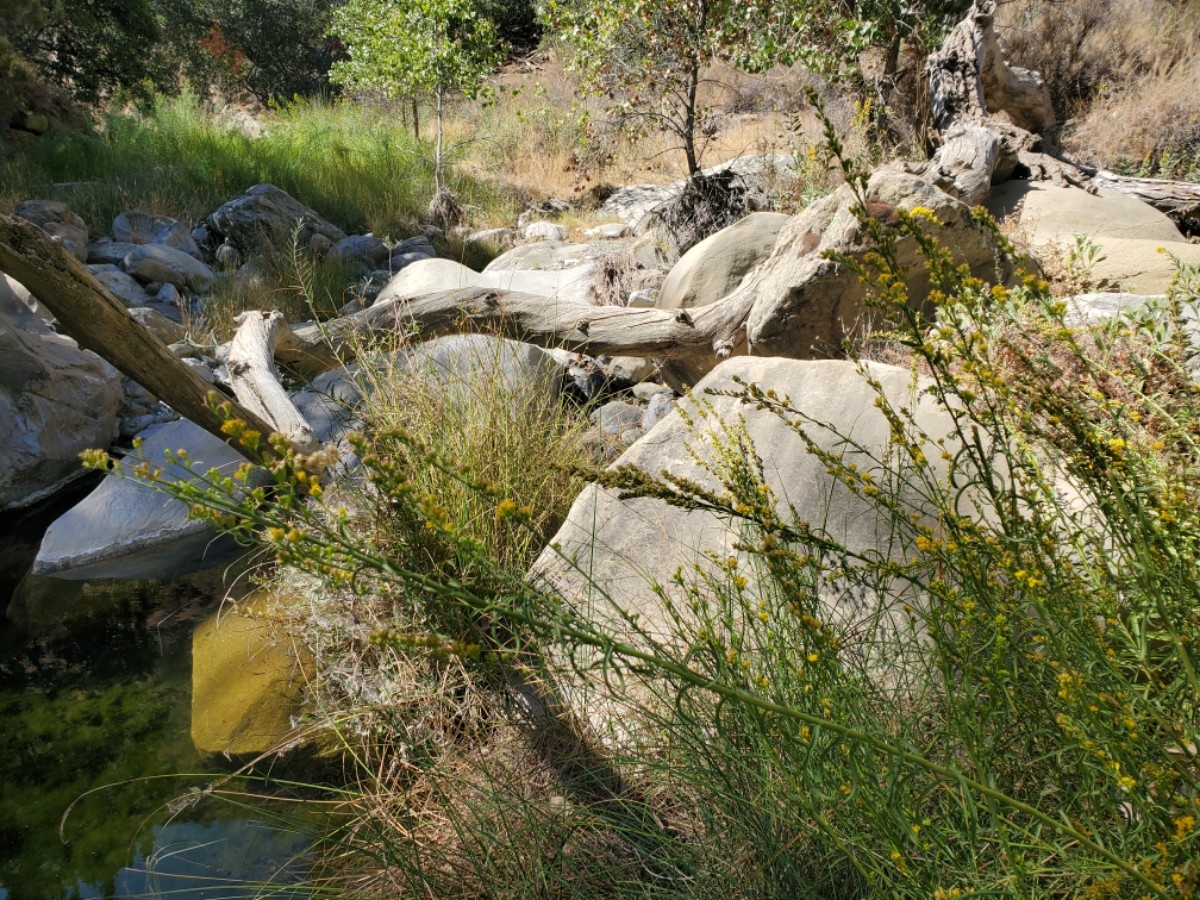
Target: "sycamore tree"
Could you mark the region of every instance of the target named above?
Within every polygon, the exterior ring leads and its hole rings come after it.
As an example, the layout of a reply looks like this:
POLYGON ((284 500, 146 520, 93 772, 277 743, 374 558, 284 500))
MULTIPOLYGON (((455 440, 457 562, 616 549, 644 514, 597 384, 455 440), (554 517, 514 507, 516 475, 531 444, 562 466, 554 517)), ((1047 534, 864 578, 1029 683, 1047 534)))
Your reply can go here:
POLYGON ((448 197, 444 184, 444 159, 443 120, 447 101, 459 96, 473 100, 486 90, 485 79, 501 61, 501 44, 492 21, 479 13, 474 0, 351 0, 335 11, 331 33, 344 43, 348 58, 333 65, 330 79, 349 88, 361 87, 381 90, 393 97, 429 96, 433 102, 436 126, 434 168, 437 197, 448 197))
POLYGON ((701 90, 711 66, 724 61, 753 72, 800 62, 811 70, 851 80, 861 53, 872 48, 884 48, 888 74, 893 73, 902 41, 928 46, 938 39, 947 17, 970 6, 970 0, 715 0, 546 0, 542 13, 549 27, 575 48, 573 67, 584 91, 603 99, 606 117, 621 130, 634 136, 656 130, 674 138, 685 156, 690 175, 697 175, 710 113, 702 104, 701 90))

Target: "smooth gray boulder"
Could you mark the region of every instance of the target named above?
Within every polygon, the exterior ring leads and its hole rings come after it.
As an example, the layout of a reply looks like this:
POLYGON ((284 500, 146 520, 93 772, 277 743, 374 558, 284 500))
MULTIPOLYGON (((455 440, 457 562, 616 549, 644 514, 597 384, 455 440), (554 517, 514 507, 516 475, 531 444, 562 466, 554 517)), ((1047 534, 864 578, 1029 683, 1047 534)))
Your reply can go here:
POLYGON ((343 367, 320 374, 309 386, 291 395, 292 401, 313 430, 316 439, 323 443, 341 440, 349 432, 361 427, 362 422, 359 412, 364 396, 355 378, 357 370, 343 367))
MULTIPOLYGON (((727 295, 740 285, 749 272, 769 258, 783 227, 790 219, 784 214, 761 212, 750 214, 734 224, 711 235, 688 250, 672 268, 660 290, 655 305, 659 309, 688 309, 714 303, 727 295)), ((679 360, 668 362, 663 369, 664 377, 673 385, 679 387, 696 383, 714 364, 709 360, 679 360)))
POLYGON ((149 296, 140 283, 115 265, 105 264, 89 264, 88 268, 96 279, 102 284, 127 307, 142 307, 150 300, 149 296))
MULTIPOLYGON (((203 522, 188 519, 187 505, 131 478, 136 460, 121 461, 122 474, 109 473, 92 493, 56 520, 46 532, 33 565, 33 573, 74 580, 101 578, 169 578, 217 564, 228 559, 228 541, 218 541, 216 532, 203 522)), ((196 470, 204 473, 213 467, 228 475, 246 460, 225 443, 184 418, 167 424, 152 425, 143 432, 142 458, 163 469, 167 482, 192 479, 183 467, 165 464, 164 451, 186 450, 196 470)))
POLYGON ((251 187, 243 194, 231 199, 208 216, 207 223, 211 230, 237 247, 245 256, 290 248, 294 234, 301 248, 315 253, 323 247, 323 254, 346 235, 339 228, 274 185, 263 183, 251 187))
POLYGON ((1136 197, 1102 188, 1095 195, 1076 188, 1058 186, 1050 182, 1010 181, 993 189, 985 206, 1008 226, 1036 255, 1065 258, 1075 251, 1077 236, 1082 236, 1095 247, 1095 258, 1077 260, 1093 283, 1117 291, 1146 295, 1163 293, 1169 288, 1176 271, 1175 257, 1185 264, 1200 264, 1200 246, 1188 242, 1166 215, 1136 197))
POLYGON ((472 403, 473 387, 482 378, 512 394, 528 390, 543 390, 549 395, 556 395, 561 378, 561 369, 545 351, 530 344, 479 334, 448 335, 419 344, 405 353, 401 361, 402 368, 412 375, 434 380, 445 390, 461 396, 463 402, 472 403))
POLYGON ((89 243, 86 262, 90 265, 109 265, 120 266, 126 257, 140 245, 133 243, 113 241, 105 238, 89 243))
POLYGON ((386 263, 392 252, 385 241, 370 234, 348 236, 334 243, 326 255, 329 262, 352 263, 360 263, 372 269, 386 263))
POLYGON ((77 455, 90 447, 107 448, 118 435, 117 415, 122 403, 121 378, 114 368, 90 351, 81 350, 71 338, 56 334, 41 315, 28 306, 6 278, 0 278, 0 431, 5 437, 0 443, 0 511, 18 508, 40 501, 84 474, 77 455))
POLYGON ((188 225, 167 216, 154 214, 142 211, 128 211, 118 215, 113 221, 111 230, 114 241, 135 244, 159 244, 171 247, 198 258, 202 253, 188 225))
POLYGON ((212 289, 214 274, 207 265, 182 251, 165 245, 153 244, 136 245, 124 259, 122 265, 126 272, 144 284, 152 283, 169 284, 200 294, 207 293, 212 289))
MULTIPOLYGON (((726 446, 733 438, 723 430, 742 419, 751 447, 760 458, 782 517, 809 521, 852 551, 887 551, 888 517, 826 472, 826 462, 809 453, 802 438, 774 413, 705 391, 738 391, 736 378, 774 390, 805 415, 838 429, 850 442, 814 424, 808 433, 818 447, 879 476, 877 466, 856 445, 886 459, 891 435, 888 419, 873 405, 877 394, 851 362, 739 357, 725 361, 702 380, 694 393, 712 407, 707 413, 690 397, 679 401, 696 424, 694 431, 677 410, 669 413, 617 459, 613 466, 636 466, 651 474, 670 473, 721 493, 721 483, 691 455, 712 460, 715 446, 726 446)), ((637 625, 667 643, 679 637, 662 595, 684 614, 710 591, 697 571, 714 573, 716 560, 736 557, 752 592, 763 574, 758 564, 738 547, 746 537, 738 524, 705 510, 684 510, 653 498, 619 499, 617 492, 593 484, 581 491, 564 524, 527 573, 531 583, 557 595, 582 614, 639 644, 622 612, 636 615, 637 625), (680 568, 702 598, 696 601, 673 580, 680 568)), ((931 443, 923 449, 935 472, 940 471, 940 449, 931 442, 952 434, 952 421, 929 396, 916 393, 908 370, 872 363, 867 367, 894 406, 908 406, 931 443)), ((587 716, 603 736, 622 738, 620 701, 583 679, 561 685, 573 708, 587 716)), ((879 598, 858 587, 827 582, 818 589, 829 620, 853 624, 877 614, 879 598)), ((902 503, 916 513, 925 508, 917 493, 903 495, 902 503)))
POLYGON ((418 261, 410 265, 393 277, 379 294, 375 302, 380 303, 396 297, 418 297, 440 291, 479 287, 517 291, 567 302, 591 303, 594 278, 590 267, 578 266, 561 270, 520 270, 476 272, 454 261, 438 258, 418 261))
POLYGON ((14 214, 38 226, 80 261, 86 261, 88 254, 88 233, 85 221, 64 202, 47 200, 28 200, 17 203, 14 208, 14 214))
POLYGON ((564 242, 569 238, 568 228, 555 223, 544 221, 535 221, 525 225, 522 231, 523 238, 527 241, 548 240, 564 242))

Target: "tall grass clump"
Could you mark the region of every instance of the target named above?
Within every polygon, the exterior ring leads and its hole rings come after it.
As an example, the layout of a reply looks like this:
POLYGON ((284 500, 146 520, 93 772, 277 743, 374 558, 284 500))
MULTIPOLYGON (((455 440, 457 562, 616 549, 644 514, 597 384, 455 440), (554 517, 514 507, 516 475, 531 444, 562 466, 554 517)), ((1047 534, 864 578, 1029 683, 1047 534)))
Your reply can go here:
MULTIPOLYGON (((1200 272, 1183 270, 1167 299, 1096 325, 1079 324, 1035 275, 1014 287, 990 286, 958 268, 926 232, 932 212, 897 212, 892 226, 870 218, 863 173, 845 163, 875 250, 860 265, 889 334, 912 358, 912 397, 896 400, 864 360, 858 366, 890 435, 881 447, 861 444, 765 385, 746 384, 732 394, 752 409, 779 416, 830 475, 864 502, 877 522, 878 548, 853 550, 814 512, 807 522, 775 496, 745 429, 735 421, 715 421, 691 448, 709 477, 695 480, 618 468, 600 476, 611 489, 725 517, 740 537, 741 558, 721 556, 665 585, 646 584, 646 604, 624 609, 594 585, 584 608, 526 583, 488 529, 529 529, 530 553, 550 532, 535 503, 401 431, 359 445, 367 487, 358 508, 332 497, 316 478, 317 458, 300 458, 275 441, 274 494, 230 482, 168 487, 212 519, 255 539, 352 600, 345 621, 372 630, 375 654, 344 671, 346 690, 368 683, 381 662, 453 674, 427 692, 372 697, 367 707, 406 710, 384 734, 407 749, 398 758, 360 753, 375 785, 421 786, 408 805, 360 804, 347 832, 356 867, 369 855, 377 889, 451 895, 456 872, 464 894, 719 897, 1191 897, 1200 887, 1196 823, 1200 813, 1200 685, 1193 651, 1200 628, 1200 407, 1189 321, 1200 298, 1200 272), (508 737, 538 731, 527 685, 563 737, 527 767, 495 741, 463 742, 487 721, 508 737), (608 700, 622 739, 602 747, 550 698, 588 694, 608 700), (907 294, 895 242, 904 235, 918 242, 935 287, 923 314, 907 294), (432 754, 398 736, 424 733, 478 752, 432 754), (488 702, 465 706, 460 671, 489 686, 488 702), (944 433, 926 433, 913 411, 921 403, 940 407, 944 433), (423 732, 411 725, 424 709, 457 726, 423 732)), ((687 414, 698 427, 713 408, 697 397, 687 414)), ((229 423, 250 453, 264 439, 229 423)))
MULTIPOLYGON (((208 111, 196 96, 186 93, 178 97, 160 97, 148 113, 113 113, 96 134, 56 133, 43 137, 26 153, 0 162, 0 206, 9 208, 24 198, 64 199, 85 218, 93 234, 106 234, 114 216, 128 209, 144 209, 197 222, 229 198, 260 182, 274 183, 349 233, 368 232, 400 238, 413 234, 434 190, 429 154, 397 117, 381 109, 341 102, 298 101, 264 116, 262 136, 249 136, 208 111)), ((465 176, 451 175, 451 186, 470 204, 484 211, 508 201, 494 188, 487 188, 465 176)))

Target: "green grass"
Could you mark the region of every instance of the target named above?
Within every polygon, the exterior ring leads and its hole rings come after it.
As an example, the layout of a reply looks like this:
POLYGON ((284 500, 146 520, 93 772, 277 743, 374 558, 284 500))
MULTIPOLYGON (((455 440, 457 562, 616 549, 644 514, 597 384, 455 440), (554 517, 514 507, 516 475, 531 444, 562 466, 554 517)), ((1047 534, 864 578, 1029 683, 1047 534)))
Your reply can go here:
MULTIPOLYGON (((265 116, 266 134, 253 140, 207 113, 195 97, 186 94, 176 98, 160 97, 150 113, 109 116, 97 134, 49 134, 23 154, 0 162, 0 210, 25 198, 62 199, 84 217, 93 236, 107 233, 113 217, 126 209, 144 209, 196 222, 232 196, 261 181, 276 184, 349 233, 371 232, 398 239, 418 232, 420 221, 434 190, 428 148, 418 144, 399 119, 386 109, 342 103, 299 102, 265 116)), ((515 201, 498 188, 452 174, 449 184, 484 224, 509 217, 515 201)))

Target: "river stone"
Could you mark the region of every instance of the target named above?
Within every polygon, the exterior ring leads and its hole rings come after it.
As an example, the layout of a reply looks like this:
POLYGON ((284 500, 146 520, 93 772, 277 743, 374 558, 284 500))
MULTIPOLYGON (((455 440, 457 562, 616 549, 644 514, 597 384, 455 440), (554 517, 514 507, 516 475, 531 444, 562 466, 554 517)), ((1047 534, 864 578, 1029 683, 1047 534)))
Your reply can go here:
POLYGON ((60 201, 40 200, 28 200, 16 204, 14 210, 15 215, 33 223, 47 233, 57 242, 62 244, 67 251, 81 261, 86 261, 88 254, 88 236, 86 224, 80 216, 72 211, 66 203, 60 201))
MULTIPOLYGON (((851 362, 739 357, 725 361, 703 379, 694 392, 713 408, 707 416, 690 397, 678 401, 698 425, 693 431, 678 411, 672 411, 615 461, 614 466, 635 466, 653 474, 667 472, 721 493, 720 484, 690 455, 689 448, 711 458, 710 440, 729 442, 720 429, 741 419, 784 517, 814 522, 853 551, 876 551, 888 529, 874 508, 827 473, 825 463, 808 452, 802 439, 777 415, 708 391, 738 391, 737 378, 791 398, 792 405, 812 420, 829 423, 851 439, 845 442, 815 425, 809 432, 816 445, 869 471, 878 469, 855 445, 886 458, 890 435, 889 422, 874 404, 876 394, 851 362)), ((710 511, 681 509, 654 498, 619 499, 618 492, 591 484, 577 497, 564 524, 527 573, 530 582, 559 596, 588 617, 603 623, 618 636, 627 635, 627 621, 614 613, 614 607, 636 615, 639 627, 668 642, 676 635, 672 621, 653 585, 659 585, 678 610, 688 610, 691 600, 672 580, 680 568, 704 597, 707 589, 692 567, 712 572, 712 559, 738 558, 753 591, 758 567, 738 546, 745 536, 736 525, 710 511)), ((950 417, 928 396, 914 397, 908 370, 870 362, 868 370, 894 405, 912 407, 917 426, 933 441, 953 433, 950 417)), ((576 681, 563 685, 570 708, 581 711, 603 735, 621 739, 622 710, 607 695, 586 693, 587 684, 576 681)), ((825 586, 821 596, 830 616, 852 623, 873 615, 877 599, 863 590, 825 586)), ((936 472, 940 472, 939 450, 931 444, 924 449, 936 472)), ((914 511, 923 507, 916 493, 904 498, 914 511)))
POLYGON ((127 307, 136 307, 143 306, 148 302, 149 297, 142 285, 115 265, 103 264, 89 264, 88 268, 96 279, 127 307))
MULTIPOLYGON (((46 532, 33 567, 33 573, 71 579, 114 578, 169 578, 227 561, 230 543, 218 540, 210 526, 188 518, 187 505, 131 478, 137 461, 127 458, 120 463, 123 474, 109 473, 92 493, 56 520, 46 532)), ((163 469, 163 479, 172 481, 193 479, 181 466, 164 462, 164 451, 186 450, 195 468, 202 473, 216 467, 227 475, 246 460, 228 445, 186 419, 152 426, 143 432, 142 458, 163 469)))
POLYGON ((465 402, 469 402, 475 390, 473 386, 481 379, 500 384, 507 391, 517 394, 531 389, 556 393, 561 375, 561 369, 548 354, 536 346, 506 339, 477 334, 465 334, 441 337, 419 344, 405 354, 401 364, 408 373, 437 381, 445 391, 460 393, 465 402))
POLYGON ((201 255, 199 246, 188 226, 181 222, 167 216, 140 211, 128 211, 117 215, 112 224, 112 236, 115 241, 133 244, 159 244, 171 247, 197 258, 201 255))
POLYGON ((214 232, 235 245, 245 256, 289 248, 295 235, 301 248, 313 252, 323 246, 325 252, 345 236, 344 232, 276 186, 264 183, 249 188, 245 193, 226 202, 208 217, 207 223, 214 232))
POLYGON ((386 242, 371 234, 344 237, 332 245, 327 255, 328 262, 361 263, 370 268, 375 268, 386 263, 391 252, 386 242))
POLYGON ((117 371, 93 352, 81 350, 73 339, 53 332, 44 318, 28 306, 6 277, 0 280, 0 431, 5 437, 0 443, 0 511, 28 506, 54 494, 57 490, 84 474, 77 454, 92 447, 107 448, 118 435, 117 415, 122 403, 121 379, 117 371))
POLYGON ((213 286, 214 274, 206 264, 175 248, 157 244, 136 245, 123 261, 123 268, 135 278, 145 284, 153 283, 170 284, 200 294, 209 292, 213 286))
POLYGON ((308 387, 291 395, 292 401, 312 429, 317 440, 324 444, 342 439, 348 432, 361 427, 362 421, 358 413, 364 397, 355 380, 356 369, 343 367, 320 374, 308 387))
POLYGON ((105 238, 92 242, 88 245, 87 264, 92 265, 111 265, 120 266, 126 257, 137 248, 138 244, 113 241, 105 238))
MULTIPOLYGON (((750 214, 736 223, 709 236, 688 250, 672 268, 661 288, 655 306, 665 310, 688 309, 714 303, 732 292, 745 278, 747 274, 771 255, 779 234, 790 217, 777 213, 761 212, 750 214)), ((670 360, 663 368, 664 379, 678 388, 696 383, 716 362, 711 360, 670 360)))
POLYGON ((287 630, 288 615, 286 607, 292 602, 261 591, 231 608, 222 608, 196 627, 192 641, 192 695, 191 738, 198 752, 236 755, 264 753, 277 748, 292 731, 292 718, 298 713, 304 687, 313 670, 313 661, 301 642, 293 639, 287 630))
POLYGON ((544 221, 536 221, 525 225, 522 232, 523 239, 527 241, 548 240, 564 242, 569 238, 569 232, 567 228, 555 223, 544 221))
POLYGON ((1075 235, 1166 242, 1180 242, 1185 240, 1172 221, 1163 213, 1136 197, 1108 189, 1100 189, 1094 194, 1078 188, 1060 186, 1048 181, 1011 180, 992 188, 985 205, 996 218, 1008 221, 1020 235, 1036 246, 1056 238, 1073 244, 1075 235))
MULTIPOLYGON (((841 356, 843 341, 872 326, 872 314, 865 302, 866 288, 849 266, 824 257, 829 250, 861 261, 872 248, 866 232, 852 211, 857 201, 849 186, 844 185, 783 225, 770 257, 748 276, 734 293, 755 298, 745 327, 751 354, 809 360, 841 356)), ((991 231, 974 220, 970 208, 924 179, 892 170, 880 170, 870 177, 866 199, 871 213, 886 222, 898 210, 925 209, 939 224, 926 220, 928 230, 959 264, 966 264, 974 276, 990 283, 1008 283, 1014 268, 999 247, 991 231)), ((897 240, 898 263, 908 271, 907 284, 911 301, 922 305, 932 286, 914 239, 902 237, 897 240)))
POLYGON ((440 258, 417 261, 393 277, 379 294, 375 304, 397 297, 414 298, 441 291, 472 287, 482 287, 523 292, 564 302, 592 304, 591 289, 594 283, 594 277, 590 267, 579 266, 557 271, 521 270, 476 272, 457 262, 440 258))

